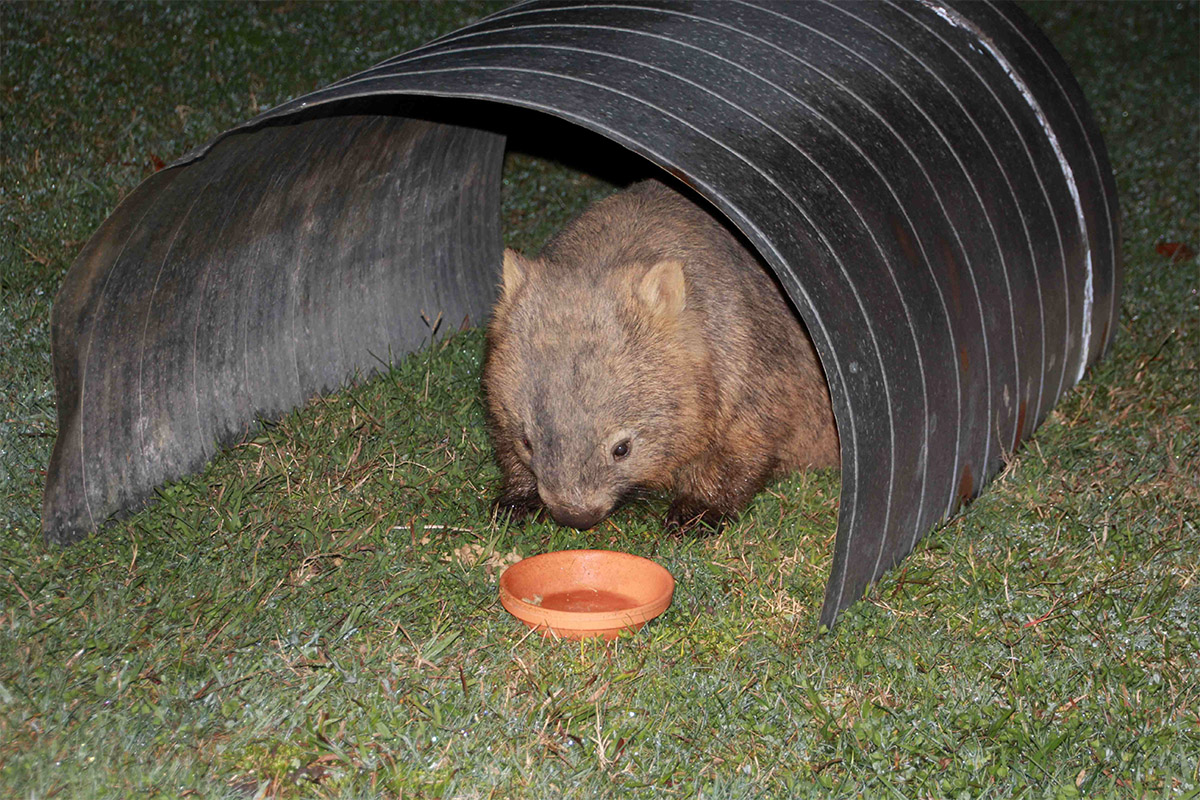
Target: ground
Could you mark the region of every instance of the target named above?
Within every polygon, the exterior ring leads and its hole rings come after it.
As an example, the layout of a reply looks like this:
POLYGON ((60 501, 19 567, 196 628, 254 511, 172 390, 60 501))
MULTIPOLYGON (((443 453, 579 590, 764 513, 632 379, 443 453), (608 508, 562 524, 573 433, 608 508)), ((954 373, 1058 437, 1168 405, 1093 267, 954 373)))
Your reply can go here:
MULTIPOLYGON (((1200 15, 1194 2, 1027 5, 1075 70, 1108 142, 1122 202, 1127 291, 1112 353, 1090 371, 967 513, 934 530, 827 634, 814 623, 830 559, 838 496, 837 474, 813 473, 772 486, 722 537, 664 538, 654 502, 633 507, 590 535, 538 523, 516 530, 489 514, 495 480, 477 396, 481 338, 476 330, 443 341, 368 384, 314 402, 225 453, 201 474, 165 488, 156 504, 73 549, 47 549, 38 538, 39 495, 55 427, 48 335, 49 305, 63 274, 90 233, 144 175, 252 114, 447 31, 487 9, 461 4, 203 4, 101 5, 8 3, 0 7, 0 142, 0 785, 17 797, 754 797, 825 796, 966 797, 1194 797, 1200 788, 1200 513, 1200 419, 1195 390, 1199 364, 1200 15), (496 574, 515 555, 596 544, 650 556, 672 569, 681 589, 668 613, 636 635, 608 644, 548 643, 527 635, 496 602, 496 574)), ((566 216, 608 187, 600 180, 518 153, 506 165, 505 219, 510 243, 531 249, 566 216)))

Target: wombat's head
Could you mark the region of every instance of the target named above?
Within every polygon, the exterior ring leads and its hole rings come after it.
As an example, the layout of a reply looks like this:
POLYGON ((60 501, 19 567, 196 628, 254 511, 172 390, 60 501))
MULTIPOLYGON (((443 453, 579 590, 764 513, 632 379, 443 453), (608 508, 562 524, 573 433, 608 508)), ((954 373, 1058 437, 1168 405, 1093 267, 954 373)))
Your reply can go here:
POLYGON ((571 270, 505 251, 502 291, 489 328, 484 377, 493 441, 505 476, 536 480, 536 492, 556 522, 585 530, 603 520, 632 489, 668 488, 675 470, 703 446, 705 397, 710 384, 702 336, 689 308, 682 264, 672 260, 592 271, 571 270))

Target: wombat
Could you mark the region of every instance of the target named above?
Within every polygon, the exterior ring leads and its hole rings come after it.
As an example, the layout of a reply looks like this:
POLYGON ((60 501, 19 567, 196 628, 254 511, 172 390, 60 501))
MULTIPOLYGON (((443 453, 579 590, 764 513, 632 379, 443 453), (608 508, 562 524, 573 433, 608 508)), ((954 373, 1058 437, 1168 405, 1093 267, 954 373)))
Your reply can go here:
POLYGON ((772 477, 794 469, 837 465, 839 446, 826 383, 808 335, 764 266, 729 230, 688 197, 652 179, 596 203, 554 236, 536 259, 504 251, 501 293, 489 325, 483 376, 490 432, 504 482, 497 506, 517 518, 544 507, 557 523, 588 530, 634 493, 667 491, 673 498, 667 517, 668 528, 718 527, 737 514, 772 477))

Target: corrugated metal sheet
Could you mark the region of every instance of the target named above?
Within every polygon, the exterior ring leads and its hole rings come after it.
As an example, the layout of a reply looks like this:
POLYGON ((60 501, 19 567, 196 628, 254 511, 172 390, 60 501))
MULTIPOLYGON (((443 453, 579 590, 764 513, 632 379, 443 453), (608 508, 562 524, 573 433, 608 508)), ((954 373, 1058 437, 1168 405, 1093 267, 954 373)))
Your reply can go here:
POLYGON ((544 112, 596 132, 649 159, 696 190, 739 228, 774 270, 809 328, 829 380, 843 451, 842 494, 835 556, 821 620, 828 624, 934 525, 974 497, 1109 343, 1121 284, 1116 191, 1103 143, 1069 69, 1036 27, 1013 6, 960 2, 546 2, 522 4, 271 111, 219 137, 140 186, 99 230, 69 274, 55 309, 54 332, 60 427, 47 487, 44 528, 51 541, 68 541, 210 457, 212 443, 234 436, 257 415, 277 413, 427 339, 427 331, 398 328, 417 311, 483 321, 499 259, 498 200, 503 131, 493 131, 481 100, 544 112), (460 101, 454 125, 420 121, 420 97, 460 101))

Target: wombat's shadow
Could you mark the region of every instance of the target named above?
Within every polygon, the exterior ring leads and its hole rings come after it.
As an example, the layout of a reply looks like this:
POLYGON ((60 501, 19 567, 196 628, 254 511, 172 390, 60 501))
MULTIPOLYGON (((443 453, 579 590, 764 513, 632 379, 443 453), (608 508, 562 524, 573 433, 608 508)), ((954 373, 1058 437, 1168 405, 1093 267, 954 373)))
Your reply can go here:
MULTIPOLYGON (((405 113, 444 123, 468 125, 507 136, 505 178, 510 178, 508 155, 527 156, 568 171, 589 177, 609 187, 591 200, 619 191, 638 181, 654 178, 685 194, 708 211, 749 251, 757 254, 757 247, 707 199, 678 177, 610 139, 573 123, 541 112, 477 101, 470 101, 475 110, 465 109, 462 101, 446 103, 433 98, 427 109, 407 107, 405 113)), ((777 285, 796 318, 805 324, 772 269, 766 267, 766 273, 777 285)))

